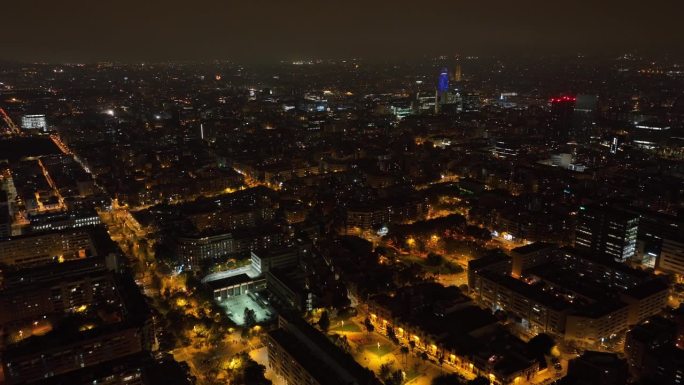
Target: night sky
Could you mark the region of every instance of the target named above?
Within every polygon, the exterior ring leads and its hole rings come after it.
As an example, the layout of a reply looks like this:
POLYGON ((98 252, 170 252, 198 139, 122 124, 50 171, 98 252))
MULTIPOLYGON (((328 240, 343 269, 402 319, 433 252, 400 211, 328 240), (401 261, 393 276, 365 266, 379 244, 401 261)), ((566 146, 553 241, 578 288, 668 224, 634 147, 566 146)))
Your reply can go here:
POLYGON ((684 53, 684 33, 680 23, 684 10, 684 0, 591 0, 540 1, 458 0, 289 0, 246 0, 238 2, 227 0, 130 0, 108 1, 86 0, 3 0, 0 12, 0 59, 16 61, 179 60, 227 59, 234 58, 254 59, 369 56, 379 58, 460 53, 466 55, 551 53, 555 54, 594 53, 616 53, 629 50, 658 54, 668 53, 681 57, 684 53))

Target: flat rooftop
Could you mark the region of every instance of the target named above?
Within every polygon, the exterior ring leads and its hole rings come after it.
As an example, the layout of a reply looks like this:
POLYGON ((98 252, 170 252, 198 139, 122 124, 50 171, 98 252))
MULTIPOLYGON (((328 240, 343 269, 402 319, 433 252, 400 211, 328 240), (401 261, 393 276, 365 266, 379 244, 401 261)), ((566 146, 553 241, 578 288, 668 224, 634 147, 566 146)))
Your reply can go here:
POLYGON ((238 268, 224 271, 212 273, 204 277, 201 282, 204 284, 211 282, 225 279, 242 275, 244 274, 253 279, 258 277, 261 274, 253 268, 251 264, 249 265, 238 268))
POLYGON ((512 249, 512 253, 513 252, 524 255, 555 247, 555 245, 551 243, 541 242, 536 242, 530 244, 512 249))

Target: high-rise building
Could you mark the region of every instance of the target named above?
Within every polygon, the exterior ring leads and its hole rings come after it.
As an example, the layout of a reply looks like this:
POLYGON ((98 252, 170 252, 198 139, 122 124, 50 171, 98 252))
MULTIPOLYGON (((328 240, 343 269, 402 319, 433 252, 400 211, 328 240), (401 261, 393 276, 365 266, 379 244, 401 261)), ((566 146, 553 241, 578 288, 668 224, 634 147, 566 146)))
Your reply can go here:
POLYGON ((442 68, 438 80, 438 85, 437 89, 439 94, 446 93, 449 89, 449 76, 448 69, 446 68, 442 68))
POLYGON ((493 153, 496 157, 504 159, 517 157, 520 153, 520 148, 518 144, 503 140, 497 140, 494 145, 493 153))
POLYGON ((416 99, 419 112, 428 112, 434 110, 436 107, 436 99, 434 94, 422 92, 418 92, 416 95, 416 99))
POLYGON ((576 103, 574 108, 571 135, 574 139, 585 139, 590 136, 597 117, 598 101, 598 96, 594 95, 581 94, 576 96, 576 103))
POLYGON ((399 120, 400 120, 414 113, 413 103, 409 100, 394 100, 390 106, 390 110, 393 115, 399 120))
POLYGON ((462 69, 460 64, 456 64, 454 75, 454 82, 457 83, 462 81, 462 69))
POLYGON ((463 94, 462 102, 463 104, 463 112, 475 112, 479 111, 481 107, 481 103, 480 94, 477 92, 467 92, 463 94))
POLYGON ((22 116, 21 121, 21 125, 23 130, 39 130, 44 132, 47 131, 47 125, 46 116, 43 114, 36 114, 32 115, 26 115, 22 116))
POLYGON ((447 68, 443 68, 440 73, 438 79, 437 89, 435 97, 435 112, 439 112, 442 105, 446 104, 447 97, 449 93, 449 74, 447 68))
POLYGON ((638 215, 599 206, 580 206, 575 235, 575 245, 578 250, 608 256, 619 262, 623 262, 635 256, 636 252, 636 242, 639 219, 638 215))
POLYGON ((559 141, 567 141, 571 136, 576 99, 574 96, 563 96, 550 99, 551 113, 551 128, 550 137, 559 141))

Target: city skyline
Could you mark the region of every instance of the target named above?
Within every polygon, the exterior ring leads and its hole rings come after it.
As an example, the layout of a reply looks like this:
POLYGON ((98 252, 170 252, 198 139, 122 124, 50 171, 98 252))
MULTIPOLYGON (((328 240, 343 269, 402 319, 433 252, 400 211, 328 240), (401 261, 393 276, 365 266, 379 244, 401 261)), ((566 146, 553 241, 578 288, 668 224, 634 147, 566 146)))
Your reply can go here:
POLYGON ((684 51, 677 28, 684 3, 667 1, 479 2, 437 0, 344 2, 251 0, 239 3, 219 0, 110 2, 21 0, 3 4, 0 43, 0 385, 684 385, 684 51))

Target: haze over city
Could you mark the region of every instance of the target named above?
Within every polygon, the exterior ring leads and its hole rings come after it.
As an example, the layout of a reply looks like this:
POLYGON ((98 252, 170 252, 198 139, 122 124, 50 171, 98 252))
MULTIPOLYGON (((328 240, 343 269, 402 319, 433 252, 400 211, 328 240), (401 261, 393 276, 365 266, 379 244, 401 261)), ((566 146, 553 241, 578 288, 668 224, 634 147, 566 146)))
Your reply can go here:
POLYGON ((49 2, 41 0, 7 1, 3 6, 3 33, 0 37, 0 58, 7 60, 62 62, 89 62, 101 60, 134 61, 240 59, 258 60, 303 57, 339 58, 362 56, 369 58, 412 58, 430 55, 459 53, 469 55, 521 54, 614 54, 630 51, 681 56, 684 52, 678 18, 684 11, 682 2, 674 0, 657 0, 646 3, 631 0, 577 1, 564 2, 535 0, 486 2, 441 0, 411 1, 324 1, 302 0, 291 2, 269 0, 241 1, 198 0, 140 1, 125 0, 114 3, 73 0, 49 2))
POLYGON ((681 1, 354 1, 73 1, 5 0, 0 8, 0 342, 0 385, 684 385, 684 52, 680 22, 684 7, 681 1))

